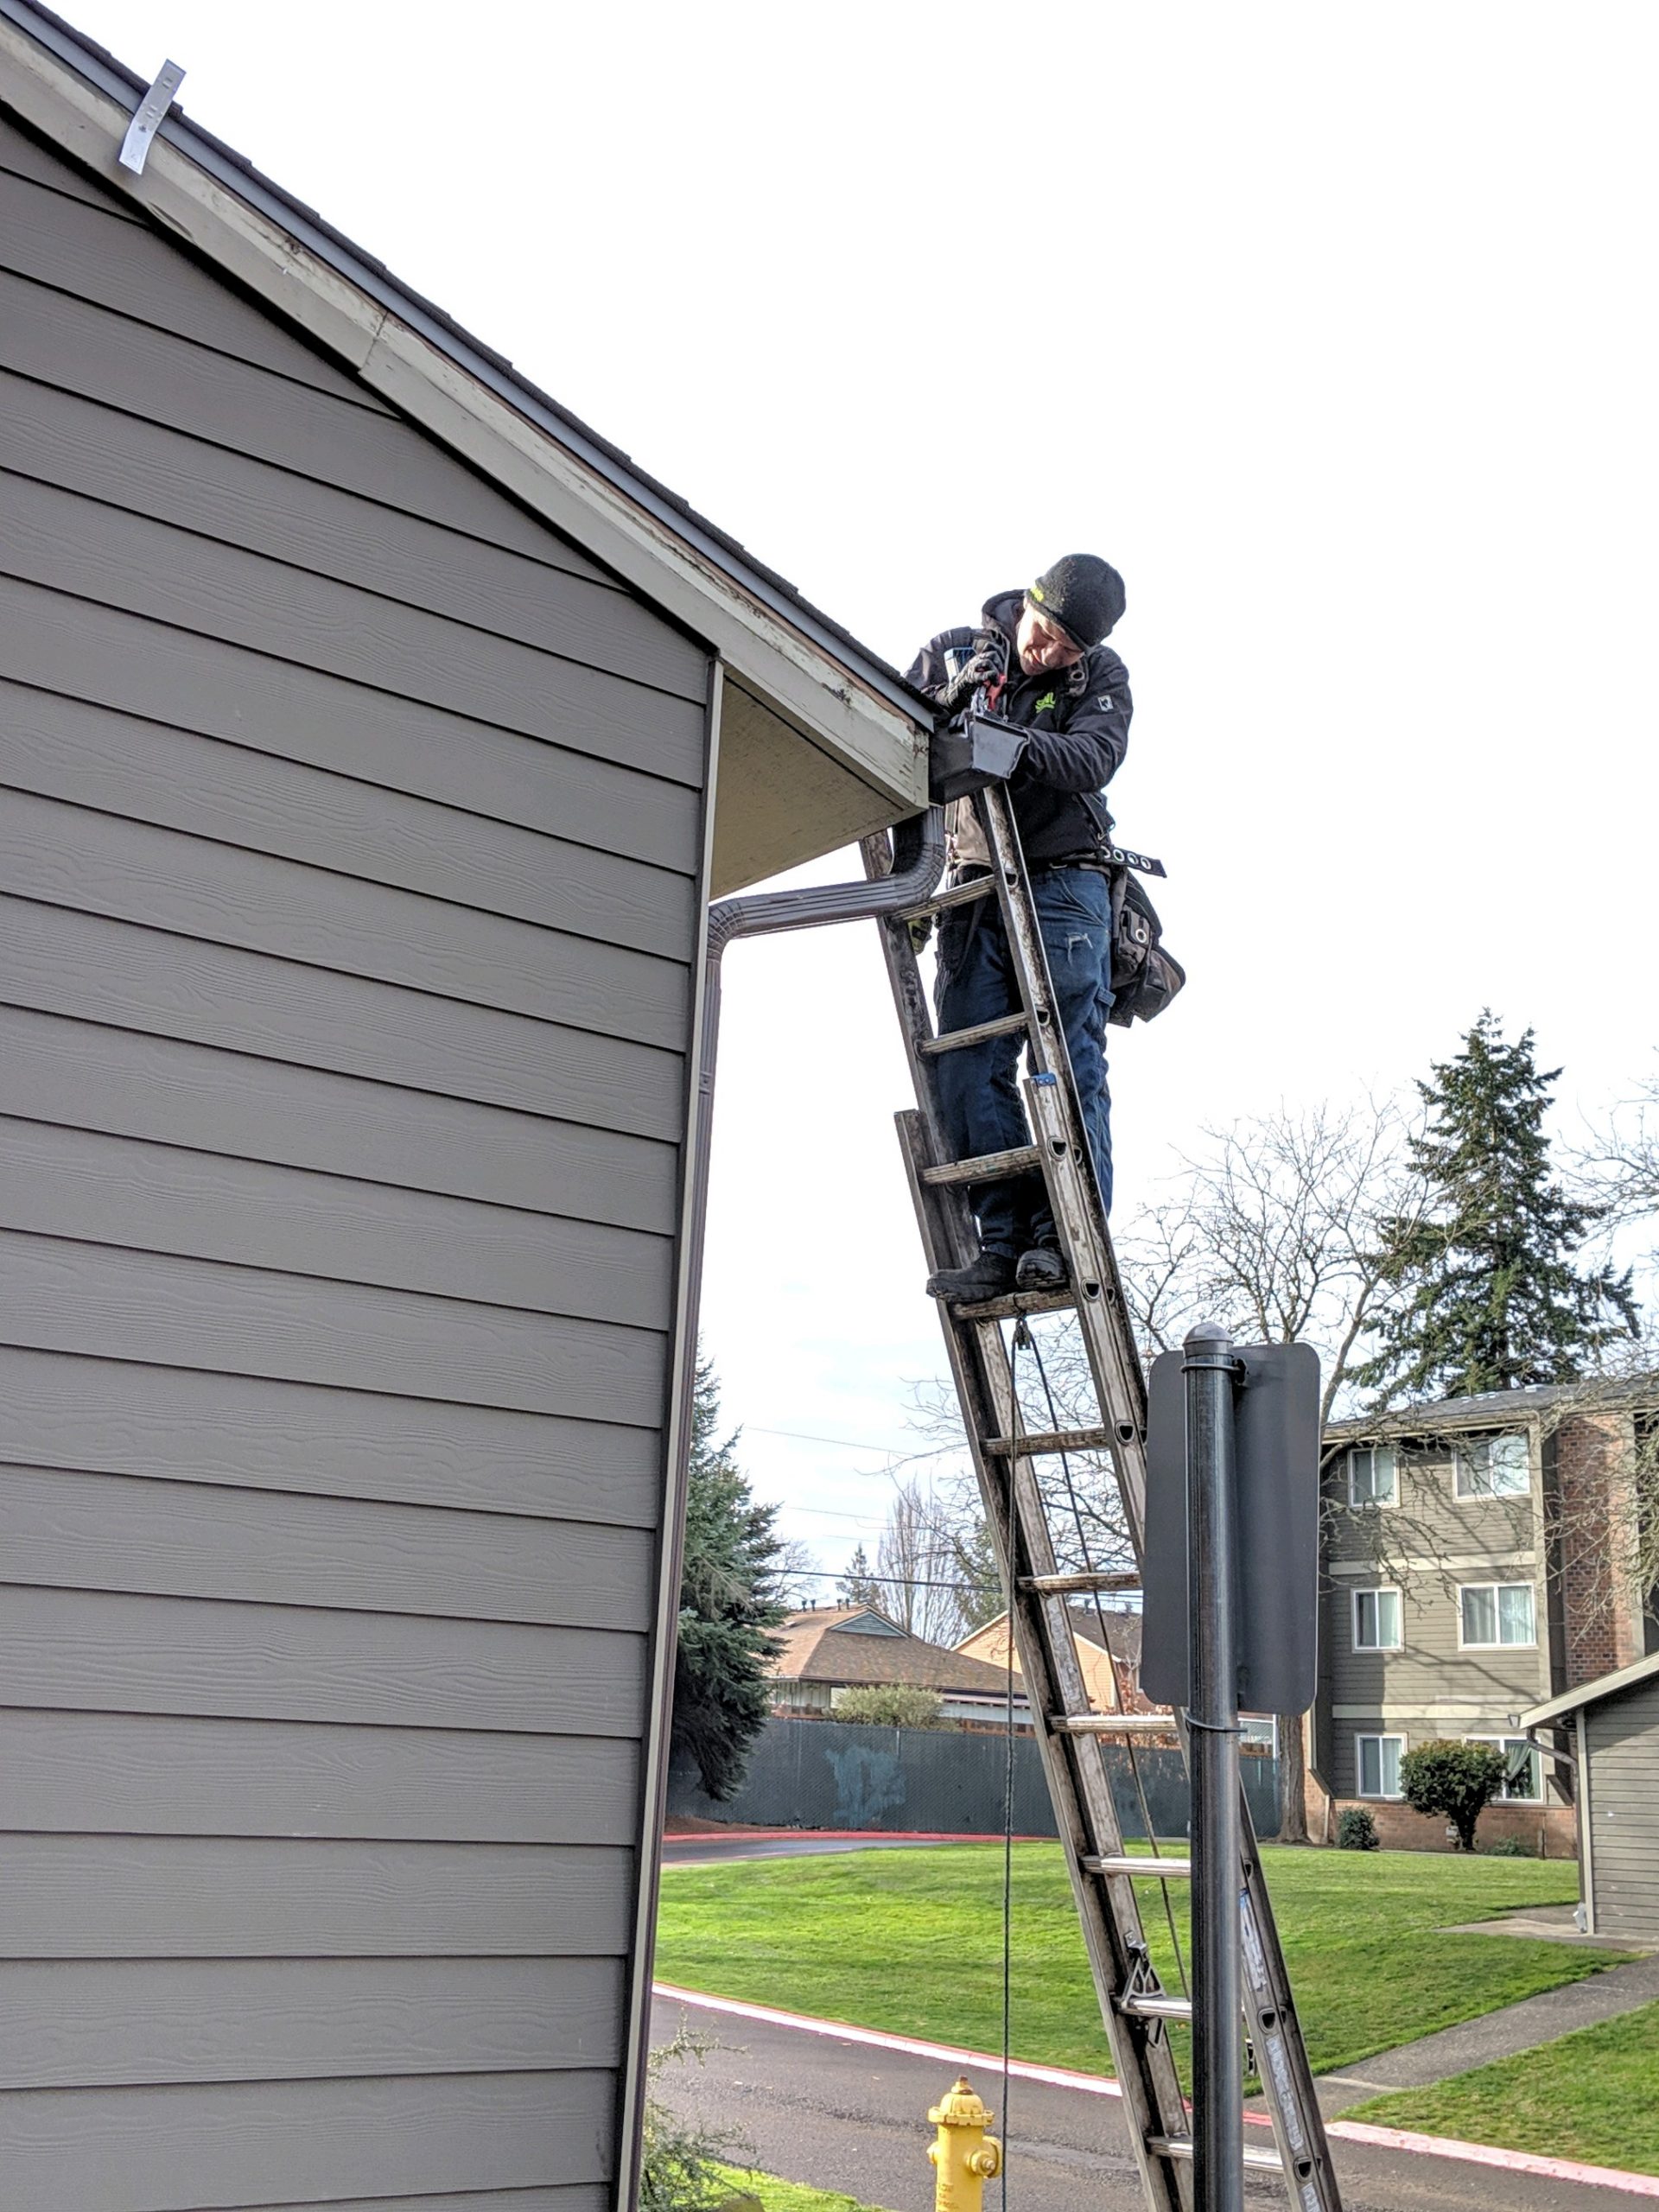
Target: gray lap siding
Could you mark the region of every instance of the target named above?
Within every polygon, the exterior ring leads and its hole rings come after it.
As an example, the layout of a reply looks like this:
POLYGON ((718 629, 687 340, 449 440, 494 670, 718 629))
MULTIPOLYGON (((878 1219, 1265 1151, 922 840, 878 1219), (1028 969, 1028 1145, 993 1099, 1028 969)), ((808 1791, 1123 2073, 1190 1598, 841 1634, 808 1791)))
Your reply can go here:
POLYGON ((1650 1680, 1624 1693, 1591 1704, 1584 1715, 1584 1745, 1590 1765, 1588 1856, 1597 1932, 1650 1944, 1659 1943, 1659 1685, 1650 1680))
POLYGON ((0 114, 0 2137, 15 2212, 143 2212, 315 2204, 589 2212, 609 2202, 642 1805, 709 760, 708 652, 308 346, 0 114))

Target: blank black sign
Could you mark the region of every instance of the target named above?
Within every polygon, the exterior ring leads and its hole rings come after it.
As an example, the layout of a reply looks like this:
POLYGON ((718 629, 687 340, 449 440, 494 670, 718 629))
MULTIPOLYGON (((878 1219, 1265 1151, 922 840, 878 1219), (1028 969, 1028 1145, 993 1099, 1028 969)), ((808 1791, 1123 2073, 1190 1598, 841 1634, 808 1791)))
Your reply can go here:
MULTIPOLYGON (((1319 1363, 1312 1346, 1293 1344, 1234 1347, 1246 1372, 1235 1394, 1240 1644, 1239 1707, 1259 1713, 1300 1713, 1313 1704, 1317 1682, 1319 1363)), ((1172 1350, 1154 1361, 1150 1382, 1141 1688, 1152 1701, 1181 1709, 1189 1700, 1184 1352, 1172 1350)))

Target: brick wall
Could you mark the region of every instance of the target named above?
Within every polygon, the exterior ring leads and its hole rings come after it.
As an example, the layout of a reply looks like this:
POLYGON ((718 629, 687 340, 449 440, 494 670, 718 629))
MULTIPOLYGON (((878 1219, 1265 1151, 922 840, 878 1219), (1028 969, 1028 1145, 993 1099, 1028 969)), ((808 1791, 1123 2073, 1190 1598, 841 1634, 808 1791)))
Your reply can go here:
MULTIPOLYGON (((1478 1847, 1486 1848, 1503 1840, 1516 1839, 1535 1855, 1549 1859, 1573 1859, 1577 1857, 1577 1832, 1573 1808, 1560 1805, 1493 1804, 1482 1811, 1477 1830, 1478 1847)), ((1315 1828, 1310 1803, 1310 1833, 1334 1841, 1337 1819, 1351 1804, 1371 1814, 1381 1848, 1449 1853, 1455 1848, 1443 1816, 1423 1815, 1398 1802, 1330 1799, 1321 1808, 1330 1825, 1315 1828)))
POLYGON ((1566 1687, 1573 1688, 1635 1662, 1644 1655, 1642 1605, 1629 1573, 1636 1547, 1633 1422, 1628 1412, 1577 1413, 1562 1420, 1554 1435, 1561 1605, 1565 1630, 1566 1687))

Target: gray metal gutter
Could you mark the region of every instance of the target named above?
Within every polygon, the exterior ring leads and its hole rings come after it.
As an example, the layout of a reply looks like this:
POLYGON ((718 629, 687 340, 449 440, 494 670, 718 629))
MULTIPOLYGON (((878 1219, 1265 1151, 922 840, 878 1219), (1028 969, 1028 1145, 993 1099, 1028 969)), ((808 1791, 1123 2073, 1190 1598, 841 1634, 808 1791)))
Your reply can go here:
MULTIPOLYGON (((934 711, 893 670, 735 541, 543 392, 435 306, 400 283, 389 270, 264 175, 229 147, 175 111, 156 134, 431 345, 677 537, 698 557, 848 670, 888 705, 931 729, 934 711)), ((105 95, 130 111, 148 89, 145 81, 63 20, 30 0, 0 0, 0 14, 105 95)))

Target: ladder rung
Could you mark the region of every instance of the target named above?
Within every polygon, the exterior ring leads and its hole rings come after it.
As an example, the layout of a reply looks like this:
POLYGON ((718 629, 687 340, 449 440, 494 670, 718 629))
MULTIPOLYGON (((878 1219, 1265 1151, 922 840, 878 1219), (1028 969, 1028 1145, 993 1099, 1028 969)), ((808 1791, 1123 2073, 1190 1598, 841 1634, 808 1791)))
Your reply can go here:
POLYGON ((1192 1859, 1185 1858, 1139 1855, 1084 1855, 1078 1861, 1085 1872, 1103 1875, 1124 1875, 1165 1879, 1189 1879, 1192 1872, 1192 1859))
POLYGON ((950 1310, 956 1318, 972 1320, 1000 1320, 1030 1314, 1070 1310, 1077 1304, 1070 1287, 1046 1292, 1014 1292, 996 1299, 951 1306, 950 1310))
POLYGON ((1056 1573, 1020 1578, 1020 1588, 1037 1595, 1052 1596, 1135 1592, 1142 1588, 1143 1577, 1139 1570, 1119 1573, 1056 1573))
POLYGON ((906 921, 932 916, 957 906, 969 903, 993 894, 995 888, 995 876, 988 874, 940 892, 925 902, 905 911, 899 918, 906 921))
POLYGON ((1121 1735, 1130 1736, 1176 1735, 1178 1727, 1172 1713, 1140 1714, 1116 1713, 1051 1715, 1049 1726, 1056 1732, 1079 1735, 1121 1735))
MULTIPOLYGON (((1193 2145, 1191 2138, 1154 2135, 1146 2138, 1147 2148, 1151 2153, 1180 2162, 1191 2162, 1193 2158, 1193 2145)), ((1245 2167, 1278 2172, 1283 2170, 1277 2151, 1245 2145, 1241 2157, 1245 2167)))
POLYGON ((1132 2017, 1179 2020, 1191 2020, 1193 2010, 1191 1999, 1160 1992, 1133 1993, 1118 1999, 1116 2003, 1119 2012, 1132 2017))
POLYGON ((930 1185, 951 1185, 985 1180, 997 1180, 1041 1167, 1042 1154, 1036 1146, 1026 1146, 923 1169, 922 1180, 930 1185))
MULTIPOLYGON (((1031 1457, 1104 1449, 1113 1442, 1113 1433, 1103 1427, 1061 1431, 1025 1433, 1017 1437, 998 1437, 986 1440, 985 1448, 994 1454, 1005 1457, 1016 1455, 1031 1457)), ((1084 1576, 1078 1586, 1094 1586, 1084 1576)))
POLYGON ((923 1040, 919 1048, 925 1055, 936 1055, 969 1046, 989 1039, 1024 1030, 1027 1027, 1027 1018, 1023 1012, 1001 1017, 969 1027, 947 1032, 923 1040))

